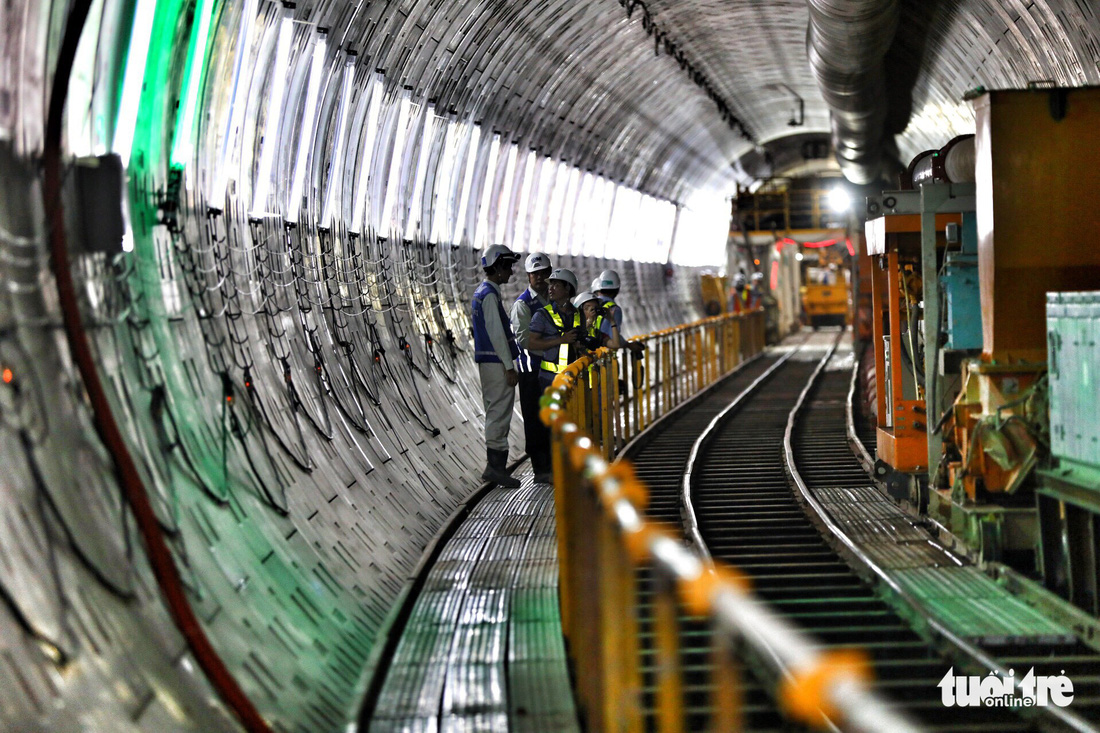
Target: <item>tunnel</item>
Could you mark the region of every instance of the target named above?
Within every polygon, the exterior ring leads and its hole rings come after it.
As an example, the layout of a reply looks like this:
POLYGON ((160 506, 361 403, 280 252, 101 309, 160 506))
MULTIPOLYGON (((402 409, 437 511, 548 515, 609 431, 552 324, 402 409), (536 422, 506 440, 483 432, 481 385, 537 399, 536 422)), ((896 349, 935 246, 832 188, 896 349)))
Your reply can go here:
MULTIPOLYGON (((473 0, 10 0, 0 5, 0 369, 0 640, 0 728, 23 731, 354 730, 378 670, 392 650, 386 638, 427 549, 481 489, 484 411, 473 354, 469 299, 483 275, 478 257, 490 245, 546 254, 585 284, 608 268, 620 272, 629 337, 659 331, 704 317, 699 275, 737 269, 740 233, 730 214, 739 194, 784 174, 824 181, 860 195, 891 180, 918 154, 975 131, 974 91, 1100 85, 1100 8, 1091 0, 887 0, 867 1, 473 0)), ((522 423, 512 419, 510 464, 524 460, 522 423)), ((525 285, 519 271, 504 289, 513 298, 525 285)))

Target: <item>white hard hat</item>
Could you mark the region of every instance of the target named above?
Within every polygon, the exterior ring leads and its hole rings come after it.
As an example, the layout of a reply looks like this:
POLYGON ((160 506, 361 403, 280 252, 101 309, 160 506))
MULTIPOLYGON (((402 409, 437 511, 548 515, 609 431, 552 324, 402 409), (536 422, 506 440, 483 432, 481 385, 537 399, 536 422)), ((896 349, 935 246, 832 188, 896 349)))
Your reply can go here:
POLYGON ((601 272, 594 285, 594 289, 598 291, 609 290, 618 290, 620 287, 620 277, 616 271, 608 269, 601 272))
POLYGON ((526 258, 525 265, 525 269, 527 273, 531 273, 552 268, 550 259, 546 254, 540 253, 532 253, 526 258))
POLYGON ((490 246, 486 249, 481 258, 481 264, 482 268, 489 268, 501 260, 514 263, 520 259, 520 255, 516 254, 505 245, 498 244, 490 246))
POLYGON ((595 292, 600 289, 600 277, 596 277, 592 282, 591 287, 591 291, 595 292))
POLYGON ((734 278, 734 285, 737 287, 743 286, 746 282, 746 276, 742 273, 737 273, 734 278))
POLYGON ((574 293, 578 290, 578 283, 575 275, 570 269, 560 268, 552 271, 548 279, 549 280, 557 280, 568 283, 572 286, 574 293))
POLYGON ((589 291, 585 291, 575 297, 572 302, 575 308, 580 308, 586 302, 593 300, 599 300, 598 296, 589 291))
POLYGON ((761 280, 764 278, 764 274, 761 272, 754 272, 752 276, 752 280, 756 281, 757 280, 761 280))

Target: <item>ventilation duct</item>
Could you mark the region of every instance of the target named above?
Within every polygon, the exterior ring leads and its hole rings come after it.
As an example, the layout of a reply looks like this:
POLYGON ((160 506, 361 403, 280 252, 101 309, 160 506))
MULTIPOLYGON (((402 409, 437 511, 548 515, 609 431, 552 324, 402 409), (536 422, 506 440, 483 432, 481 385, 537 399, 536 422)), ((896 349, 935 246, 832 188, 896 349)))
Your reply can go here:
POLYGON ((897 0, 807 0, 810 13, 807 43, 810 66, 831 113, 833 142, 842 172, 854 184, 863 185, 878 180, 883 155, 882 138, 887 109, 883 59, 893 40, 899 17, 897 0))

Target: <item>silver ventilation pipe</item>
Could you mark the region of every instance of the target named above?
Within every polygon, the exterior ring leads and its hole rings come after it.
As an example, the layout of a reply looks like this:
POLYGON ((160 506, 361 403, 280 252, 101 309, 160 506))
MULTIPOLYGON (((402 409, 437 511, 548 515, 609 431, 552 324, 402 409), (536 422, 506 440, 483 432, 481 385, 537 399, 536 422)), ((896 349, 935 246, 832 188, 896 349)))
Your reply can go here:
POLYGON ((810 13, 807 47, 811 69, 830 109, 833 141, 841 171, 850 182, 860 185, 871 183, 878 179, 882 161, 882 140, 887 109, 883 59, 893 40, 899 17, 898 0, 807 0, 810 13))

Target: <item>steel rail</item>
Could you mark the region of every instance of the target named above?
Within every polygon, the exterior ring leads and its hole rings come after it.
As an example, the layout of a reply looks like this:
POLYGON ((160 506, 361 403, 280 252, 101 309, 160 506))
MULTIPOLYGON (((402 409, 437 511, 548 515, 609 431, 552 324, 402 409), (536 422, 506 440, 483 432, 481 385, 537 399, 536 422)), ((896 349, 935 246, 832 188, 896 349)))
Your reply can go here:
MULTIPOLYGON (((590 360, 581 359, 560 375, 549 393, 542 417, 553 429, 557 460, 564 471, 559 478, 559 501, 578 502, 591 491, 591 508, 566 510, 565 532, 589 552, 610 552, 611 567, 601 570, 589 581, 597 584, 588 592, 617 605, 624 603, 618 574, 628 567, 621 558, 629 557, 634 570, 647 565, 674 587, 683 604, 695 615, 710 616, 716 628, 725 629, 730 638, 726 647, 748 648, 758 658, 770 661, 780 676, 778 694, 783 700, 788 713, 807 723, 836 729, 822 711, 846 722, 862 719, 855 707, 884 712, 871 718, 892 731, 915 730, 907 720, 891 712, 870 688, 863 658, 843 652, 829 651, 750 594, 740 574, 733 568, 714 567, 707 558, 683 545, 679 539, 646 519, 638 507, 646 503, 647 490, 635 477, 629 461, 608 462, 601 448, 573 421, 579 418, 575 400, 583 395, 584 376, 590 360)), ((595 677, 604 699, 592 702, 602 709, 627 702, 617 698, 630 688, 620 680, 595 677)), ((680 682, 668 688, 666 676, 659 695, 665 706, 659 715, 666 723, 683 715, 685 698, 679 693, 670 698, 668 689, 680 690, 680 682)), ((586 656, 576 664, 592 663, 601 668, 617 664, 615 657, 581 648, 577 639, 573 654, 586 656)), ((563 593, 563 617, 585 613, 585 604, 569 605, 579 587, 563 593)), ((585 623, 607 624, 603 613, 585 623)), ((568 629, 589 616, 582 615, 567 624, 568 629)), ((561 553, 568 567, 571 558, 572 551, 561 553)), ((599 710, 592 719, 598 728, 602 719, 599 710)), ((563 569, 565 578, 575 574, 575 568, 563 569)), ((836 348, 834 343, 822 362, 828 359, 836 348)), ((594 673, 585 669, 586 678, 594 673)))
MULTIPOLYGON (((829 359, 825 359, 820 364, 806 384, 788 418, 784 436, 784 457, 787 471, 802 500, 816 515, 814 521, 827 529, 844 547, 853 560, 873 573, 876 580, 889 587, 893 594, 911 611, 923 619, 932 634, 953 648, 955 652, 982 668, 1006 677, 1010 674, 996 659, 974 644, 964 639, 930 614, 923 604, 905 589, 848 534, 837 524, 809 488, 797 468, 792 439, 799 414, 805 407, 809 396, 829 359)), ((1098 730, 1093 724, 1065 708, 1047 706, 1023 709, 1028 714, 1036 717, 1046 716, 1056 721, 1061 729, 1086 733, 1098 730)), ((866 713, 876 719, 879 711, 870 711, 866 713)), ((879 730, 890 730, 875 723, 879 730)), ((1016 689, 1021 687, 1016 680, 1016 689)))
POLYGON ((692 446, 683 475, 681 498, 689 541, 697 552, 709 562, 713 561, 702 535, 692 499, 692 489, 695 476, 695 465, 700 455, 712 441, 717 430, 746 399, 753 394, 780 368, 797 352, 797 348, 790 350, 759 376, 739 394, 709 422, 692 446))

